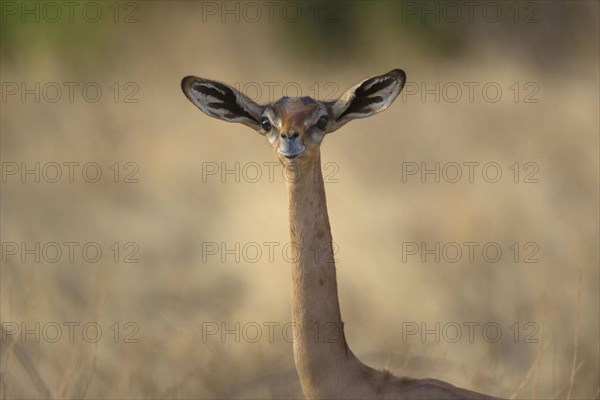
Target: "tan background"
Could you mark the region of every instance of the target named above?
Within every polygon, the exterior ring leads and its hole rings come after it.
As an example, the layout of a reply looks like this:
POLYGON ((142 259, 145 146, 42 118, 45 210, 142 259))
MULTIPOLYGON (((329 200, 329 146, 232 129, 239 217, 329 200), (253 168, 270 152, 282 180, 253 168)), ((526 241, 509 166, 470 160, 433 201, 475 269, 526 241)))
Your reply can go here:
POLYGON ((290 346, 279 327, 271 344, 264 322, 290 322, 290 268, 280 249, 288 242, 285 182, 278 167, 272 183, 266 175, 274 158, 266 140, 243 126, 228 124, 204 116, 187 101, 178 87, 183 76, 192 74, 242 86, 255 84, 263 89, 261 101, 269 101, 268 84, 279 98, 285 85, 298 84, 304 95, 340 93, 364 77, 402 67, 417 94, 399 97, 389 110, 368 120, 355 121, 323 141, 322 162, 329 163, 328 206, 337 253, 340 300, 349 344, 363 361, 401 375, 437 378, 504 397, 537 398, 599 398, 598 249, 598 2, 521 3, 518 16, 510 3, 497 3, 503 12, 500 22, 489 22, 477 7, 471 23, 465 7, 460 22, 435 21, 435 9, 425 22, 407 11, 423 3, 359 2, 336 4, 294 3, 304 14, 296 24, 283 18, 281 2, 270 23, 263 5, 258 23, 242 3, 158 2, 121 3, 115 24, 113 2, 96 3, 104 13, 97 23, 86 22, 77 11, 73 23, 65 15, 55 23, 3 12, 2 33, 2 162, 7 163, 99 163, 104 174, 98 183, 88 183, 77 173, 72 184, 65 178, 56 183, 6 176, 1 195, 3 259, 1 270, 0 319, 6 329, 40 326, 39 344, 33 335, 4 335, 0 360, 2 398, 84 397, 91 398, 260 398, 301 397, 290 346), (485 182, 478 168, 472 184, 465 177, 457 183, 401 177, 405 162, 447 165, 451 162, 499 163, 503 174, 498 184, 485 182), (504 251, 498 263, 486 262, 479 252, 472 263, 464 252, 458 263, 402 256, 403 243, 496 242, 504 251), (72 264, 65 256, 56 264, 7 254, 7 243, 27 243, 97 242, 104 252, 98 263, 85 262, 78 251, 72 264), (48 102, 49 91, 36 103, 32 96, 8 95, 6 83, 44 86, 50 82, 95 82, 104 90, 98 103, 86 102, 77 88, 71 104, 65 91, 57 103, 48 102), (260 244, 263 254, 256 263, 239 253, 240 261, 203 254, 203 243, 260 244), (233 335, 202 337, 203 328, 224 323, 229 330, 255 323, 265 328, 256 344, 233 335), (431 335, 403 337, 408 323, 428 328, 461 325, 463 335, 456 343, 431 335), (230 175, 202 177, 208 166, 252 168, 260 163, 262 178, 256 183, 230 175), (110 166, 118 161, 122 174, 128 161, 138 166, 137 183, 114 183, 110 166), (517 161, 524 175, 527 161, 537 165, 536 183, 514 183, 511 167, 517 161), (81 327, 91 321, 102 327, 102 337, 94 344, 82 339, 81 327), (481 90, 487 82, 501 87, 503 96, 496 102, 486 101, 481 90), (63 327, 61 340, 51 344, 41 329, 51 322, 63 327), (503 329, 498 342, 486 341, 480 328, 490 322, 503 329), (137 263, 122 263, 127 242, 138 245, 137 263), (537 263, 523 263, 528 241, 538 246, 537 263), (438 82, 440 102, 430 95, 421 100, 421 83, 432 89, 438 82), (212 15, 213 8, 239 10, 238 17, 212 15), (80 323, 70 344, 65 322, 80 323), (453 94, 451 81, 464 88, 460 99, 452 103, 453 94), (268 260, 266 242, 278 242, 273 261, 268 260), (465 323, 480 323, 471 344, 465 323), (509 248, 516 241, 522 247, 518 264, 509 248), (109 246, 116 241, 122 248, 116 264, 109 246), (470 103, 465 81, 479 84, 470 103), (124 336, 134 328, 138 343, 124 343, 124 336), (516 103, 510 86, 516 82, 520 90, 516 103), (535 104, 523 101, 535 87, 535 104), (138 103, 123 102, 134 87, 139 90, 130 97, 138 103), (118 344, 110 327, 119 322, 118 344), (121 88, 116 103, 111 84, 121 88), (123 23, 127 14, 138 22, 123 23))

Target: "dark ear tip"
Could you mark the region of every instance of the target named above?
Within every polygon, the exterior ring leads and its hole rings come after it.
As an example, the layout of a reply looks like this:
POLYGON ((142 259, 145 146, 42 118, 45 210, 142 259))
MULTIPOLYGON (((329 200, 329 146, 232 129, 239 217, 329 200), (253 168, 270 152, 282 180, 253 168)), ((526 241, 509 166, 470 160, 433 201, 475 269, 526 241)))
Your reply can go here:
POLYGON ((406 81, 406 73, 401 69, 395 69, 389 72, 390 75, 394 75, 402 84, 406 81))
POLYGON ((194 76, 187 76, 183 78, 181 82, 181 87, 184 92, 187 92, 188 90, 194 82, 198 80, 198 78, 194 76))

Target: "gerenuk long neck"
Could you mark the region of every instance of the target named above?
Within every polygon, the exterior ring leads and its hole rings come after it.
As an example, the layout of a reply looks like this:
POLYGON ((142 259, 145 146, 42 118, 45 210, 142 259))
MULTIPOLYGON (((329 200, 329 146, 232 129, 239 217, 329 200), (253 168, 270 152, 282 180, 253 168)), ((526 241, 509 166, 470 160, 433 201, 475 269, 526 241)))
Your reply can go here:
POLYGON ((298 172, 288 179, 290 234, 292 247, 295 251, 292 269, 292 311, 294 326, 294 356, 297 369, 304 393, 311 397, 321 397, 328 394, 335 395, 323 389, 332 387, 332 383, 343 384, 340 380, 345 380, 356 372, 358 362, 346 345, 338 300, 335 264, 320 159, 310 168, 292 170, 298 172))
MULTIPOLYGON (((319 158, 312 168, 301 172, 288 180, 290 235, 294 250, 292 272, 292 313, 294 325, 294 359, 304 394, 307 398, 348 399, 382 398, 407 399, 490 399, 491 397, 456 387, 448 383, 432 379, 395 378, 390 374, 375 370, 361 363, 348 348, 344 335, 337 292, 336 273, 330 228, 326 204, 324 185, 319 158)), ((293 172, 299 168, 291 168, 293 172)))

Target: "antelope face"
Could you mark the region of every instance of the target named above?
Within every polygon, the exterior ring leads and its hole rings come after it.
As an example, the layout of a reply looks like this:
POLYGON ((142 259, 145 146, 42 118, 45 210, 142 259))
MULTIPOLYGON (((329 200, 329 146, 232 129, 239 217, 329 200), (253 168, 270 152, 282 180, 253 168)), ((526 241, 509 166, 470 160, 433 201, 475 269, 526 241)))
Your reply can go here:
POLYGON ((183 79, 182 88, 187 98, 205 113, 210 116, 229 122, 237 122, 247 125, 266 137, 273 148, 277 158, 283 164, 309 164, 319 159, 320 145, 325 135, 338 129, 352 119, 364 118, 385 110, 394 100, 403 88, 405 81, 404 71, 396 69, 386 74, 375 76, 364 80, 348 90, 337 100, 330 102, 320 102, 308 97, 288 98, 284 97, 273 103, 265 105, 259 105, 231 86, 215 81, 189 76, 183 79))
POLYGON ((285 97, 266 107, 260 121, 260 127, 274 149, 277 158, 283 164, 313 159, 319 155, 319 147, 329 126, 330 116, 328 107, 308 97, 291 98, 285 97))

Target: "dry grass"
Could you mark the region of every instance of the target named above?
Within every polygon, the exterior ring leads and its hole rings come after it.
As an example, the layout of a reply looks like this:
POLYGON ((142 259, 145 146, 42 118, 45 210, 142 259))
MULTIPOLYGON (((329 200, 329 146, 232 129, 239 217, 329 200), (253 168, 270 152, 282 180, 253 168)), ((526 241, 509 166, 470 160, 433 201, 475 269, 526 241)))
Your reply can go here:
POLYGON ((241 323, 290 322, 290 281, 288 264, 279 252, 273 262, 222 261, 214 256, 203 262, 202 243, 288 242, 286 197, 283 180, 251 182, 202 181, 202 163, 262 163, 275 161, 264 139, 241 126, 228 125, 200 114, 183 96, 178 85, 183 75, 194 74, 229 82, 298 82, 306 91, 315 83, 335 82, 341 91, 366 75, 402 66, 412 82, 498 82, 506 90, 513 82, 537 82, 540 103, 436 102, 399 99, 389 110, 369 120, 356 121, 323 141, 322 162, 335 162, 337 183, 326 183, 334 241, 338 244, 338 282, 348 343, 364 362, 400 375, 437 378, 480 391, 511 398, 570 399, 598 398, 600 385, 598 295, 598 58, 578 41, 572 46, 583 49, 577 57, 561 59, 561 71, 528 62, 510 45, 481 39, 475 27, 467 33, 474 50, 458 58, 436 59, 408 36, 365 39, 353 46, 370 57, 347 64, 328 59, 299 60, 288 53, 273 24, 200 24, 195 13, 158 3, 142 7, 142 23, 111 27, 111 48, 100 64, 72 70, 69 57, 46 54, 39 60, 23 48, 23 57, 9 61, 2 56, 2 81, 96 81, 104 85, 134 81, 139 85, 139 103, 39 103, 11 101, 2 104, 2 162, 96 161, 110 175, 109 165, 131 161, 139 165, 138 184, 116 184, 105 178, 99 183, 8 183, 1 185, 2 242, 99 242, 108 255, 98 262, 22 263, 14 256, 1 266, 0 305, 1 323, 34 323, 97 322, 104 331, 98 343, 63 339, 57 342, 23 340, 3 333, 0 362, 0 398, 295 398, 301 395, 294 369, 291 344, 280 337, 271 342, 265 336, 255 343, 211 336, 202 341, 203 322, 241 323), (402 182, 402 162, 498 162, 508 178, 496 184, 484 182, 438 183, 402 182), (500 242, 505 253, 500 262, 421 263, 416 256, 402 263, 402 242, 500 242), (496 322, 504 330, 499 342, 485 341, 479 331, 472 343, 464 337, 457 342, 409 337, 403 342, 403 323, 469 323, 496 322), (532 161, 539 165, 538 184, 512 183, 510 165, 532 161), (114 263, 108 247, 113 243, 137 242, 139 264, 114 263), (537 242, 539 264, 513 263, 510 244, 537 242), (124 343, 126 322, 136 323, 138 343, 124 343), (537 328, 533 343, 523 340, 537 328), (118 342, 111 327, 118 321, 118 342), (513 338, 515 322, 518 326, 519 340, 513 338))

